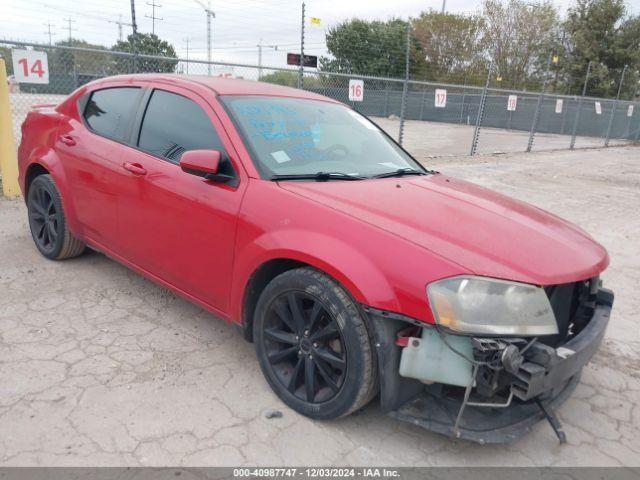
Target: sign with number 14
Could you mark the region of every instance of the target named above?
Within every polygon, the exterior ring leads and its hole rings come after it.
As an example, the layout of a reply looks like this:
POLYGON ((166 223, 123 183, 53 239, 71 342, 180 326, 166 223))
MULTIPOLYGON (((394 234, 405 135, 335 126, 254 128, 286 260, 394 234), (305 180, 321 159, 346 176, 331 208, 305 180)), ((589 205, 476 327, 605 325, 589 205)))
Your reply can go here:
POLYGON ((48 67, 47 54, 43 52, 31 50, 18 50, 14 49, 12 52, 13 68, 15 80, 19 83, 26 83, 49 84, 49 71, 48 67))

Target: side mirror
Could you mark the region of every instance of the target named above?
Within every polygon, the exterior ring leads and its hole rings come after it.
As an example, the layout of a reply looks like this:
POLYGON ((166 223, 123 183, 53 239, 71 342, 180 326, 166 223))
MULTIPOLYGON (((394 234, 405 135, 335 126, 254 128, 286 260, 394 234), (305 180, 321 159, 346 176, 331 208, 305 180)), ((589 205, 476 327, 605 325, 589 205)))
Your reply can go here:
POLYGON ((182 155, 179 163, 182 170, 188 173, 203 176, 207 174, 217 174, 219 165, 221 158, 221 152, 214 150, 191 150, 186 152, 182 155))
POLYGON ((181 157, 179 164, 182 170, 186 173, 203 177, 207 180, 222 183, 226 183, 233 179, 231 176, 219 173, 219 169, 221 161, 221 152, 216 150, 191 150, 184 153, 181 157))

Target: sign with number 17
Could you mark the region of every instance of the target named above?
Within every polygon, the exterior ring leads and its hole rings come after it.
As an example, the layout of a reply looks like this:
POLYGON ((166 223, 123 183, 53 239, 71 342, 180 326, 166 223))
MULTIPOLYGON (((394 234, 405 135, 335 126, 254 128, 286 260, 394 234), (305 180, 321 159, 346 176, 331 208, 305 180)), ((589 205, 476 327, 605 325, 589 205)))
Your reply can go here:
POLYGON ((43 52, 31 50, 17 50, 12 50, 13 69, 15 80, 19 83, 24 83, 49 84, 49 71, 48 67, 47 54, 43 52))
POLYGON ((445 89, 437 89, 435 90, 434 99, 434 106, 437 108, 445 108, 446 106, 447 94, 447 90, 445 89))

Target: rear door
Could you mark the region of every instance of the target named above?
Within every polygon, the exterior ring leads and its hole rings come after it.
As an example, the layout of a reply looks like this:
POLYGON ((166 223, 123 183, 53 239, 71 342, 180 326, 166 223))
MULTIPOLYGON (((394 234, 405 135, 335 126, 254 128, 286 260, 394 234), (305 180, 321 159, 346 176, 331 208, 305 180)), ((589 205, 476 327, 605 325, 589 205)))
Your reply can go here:
POLYGON ((170 86, 149 91, 146 108, 138 121, 140 133, 121 160, 139 171, 131 172, 121 186, 120 234, 124 242, 125 256, 138 266, 202 301, 222 311, 226 311, 231 279, 237 218, 246 182, 233 147, 212 108, 203 98, 186 89, 170 86), (179 168, 179 160, 184 152, 195 149, 211 149, 222 151, 221 170, 234 176, 234 181, 229 184, 214 183, 184 172, 179 168))
POLYGON ((123 150, 123 143, 128 140, 132 123, 141 97, 142 89, 137 87, 113 87, 96 90, 87 94, 79 103, 79 113, 81 120, 71 119, 60 126, 56 143, 56 150, 60 157, 67 177, 74 203, 77 217, 82 226, 84 235, 90 240, 117 252, 119 250, 118 239, 117 216, 119 199, 119 179, 122 175, 122 168, 120 160, 123 150))

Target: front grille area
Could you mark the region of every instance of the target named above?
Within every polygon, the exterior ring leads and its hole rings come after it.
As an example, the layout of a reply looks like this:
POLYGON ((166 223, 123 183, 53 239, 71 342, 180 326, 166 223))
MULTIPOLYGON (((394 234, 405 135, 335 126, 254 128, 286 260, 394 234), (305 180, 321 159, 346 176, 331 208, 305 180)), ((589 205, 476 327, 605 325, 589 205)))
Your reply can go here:
POLYGON ((572 283, 548 286, 545 289, 558 324, 559 334, 551 336, 541 337, 540 341, 550 346, 558 347, 576 335, 586 326, 594 311, 597 291, 600 283, 598 276, 585 280, 572 283))

